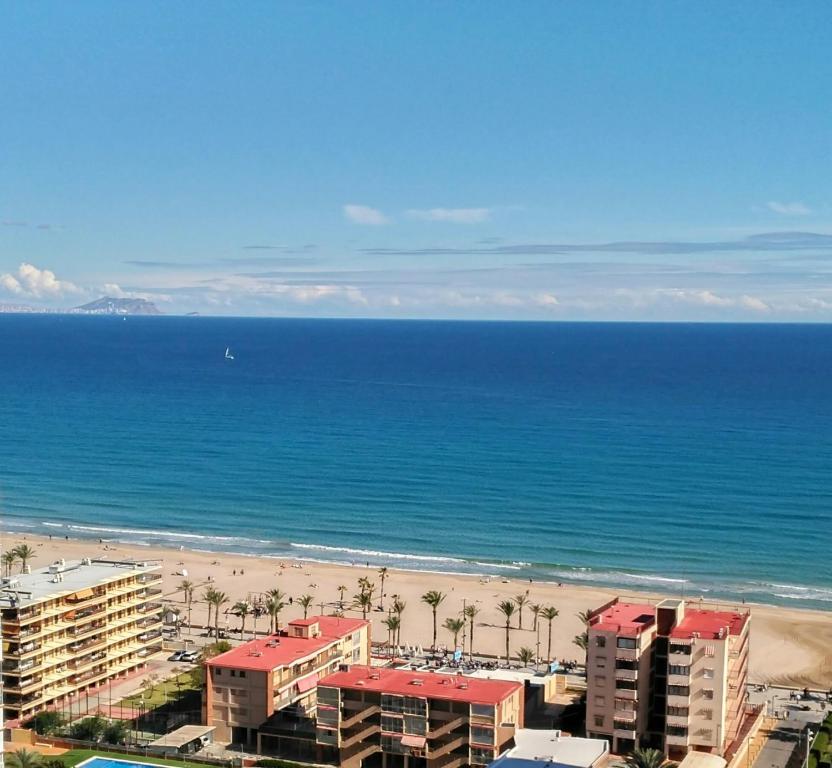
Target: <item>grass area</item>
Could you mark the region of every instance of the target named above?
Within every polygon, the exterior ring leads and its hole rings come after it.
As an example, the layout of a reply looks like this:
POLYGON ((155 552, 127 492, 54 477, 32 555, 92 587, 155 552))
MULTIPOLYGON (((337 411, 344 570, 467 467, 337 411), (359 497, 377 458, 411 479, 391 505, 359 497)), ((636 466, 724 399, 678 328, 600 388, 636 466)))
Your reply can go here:
POLYGON ((132 707, 137 709, 143 702, 145 709, 153 709, 170 701, 174 701, 191 692, 199 692, 201 687, 195 683, 194 676, 188 671, 163 681, 161 680, 145 687, 142 691, 125 698, 118 702, 118 706, 128 709, 132 707))
POLYGON ((122 759, 126 761, 145 764, 152 764, 170 766, 176 766, 180 768, 206 768, 205 764, 191 762, 180 760, 173 760, 160 757, 107 752, 106 749, 72 749, 57 758, 64 762, 65 768, 71 768, 88 759, 96 756, 114 759, 122 759))
POLYGON ((808 768, 830 768, 832 765, 832 713, 825 718, 821 727, 818 731, 813 741, 808 762, 808 768))

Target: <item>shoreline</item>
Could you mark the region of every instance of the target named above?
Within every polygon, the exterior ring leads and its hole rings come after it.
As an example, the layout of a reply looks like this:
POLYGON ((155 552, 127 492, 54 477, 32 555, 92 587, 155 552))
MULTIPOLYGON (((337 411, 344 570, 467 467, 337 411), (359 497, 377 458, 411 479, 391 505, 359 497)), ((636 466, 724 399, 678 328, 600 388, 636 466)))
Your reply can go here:
POLYGON ((752 580, 733 584, 712 579, 676 575, 671 577, 624 568, 549 564, 462 555, 390 552, 376 549, 214 534, 201 534, 179 531, 113 527, 82 522, 42 520, 27 524, 16 518, 4 520, 9 536, 40 536, 44 537, 69 535, 71 539, 98 541, 125 547, 177 549, 180 545, 194 552, 229 557, 241 557, 299 561, 345 567, 385 567, 404 572, 433 574, 443 576, 509 578, 554 586, 565 584, 638 595, 645 594, 727 604, 770 606, 823 612, 832 606, 832 587, 789 583, 785 577, 775 577, 773 581, 752 580))
MULTIPOLYGON (((37 550, 31 565, 39 568, 59 558, 74 560, 87 556, 103 559, 159 560, 162 564, 164 600, 170 605, 184 608, 183 593, 178 589, 184 569, 195 586, 192 623, 204 625, 207 608, 201 597, 208 583, 228 594, 228 606, 276 587, 295 599, 306 593, 314 596, 314 611, 330 612, 339 599, 339 587, 344 585, 346 603, 357 590, 357 580, 368 575, 378 585, 378 566, 364 562, 346 565, 309 558, 203 551, 181 544, 179 548, 149 544, 123 543, 105 539, 34 533, 22 530, 0 531, 0 545, 3 551, 25 540, 37 550)), ((480 611, 475 624, 474 650, 500 655, 505 643, 503 623, 495 607, 499 601, 529 592, 529 604, 554 605, 561 612, 552 625, 552 654, 558 659, 583 661, 583 652, 571 640, 583 630, 576 613, 599 606, 616 596, 653 602, 667 597, 661 592, 568 583, 549 583, 520 578, 510 569, 485 580, 481 575, 389 567, 382 601, 386 609, 396 594, 407 604, 402 617, 402 643, 430 646, 432 633, 431 611, 419 598, 427 590, 438 589, 448 595, 439 610, 438 644, 450 646, 451 636, 442 626, 446 618, 457 617, 465 605, 476 604, 480 611)), ((752 612, 750 682, 828 689, 832 686, 832 614, 814 609, 725 600, 703 600, 698 597, 688 599, 693 604, 729 606, 752 612)), ((533 617, 527 606, 523 613, 523 629, 512 629, 511 645, 514 652, 525 645, 545 656, 549 630, 543 621, 537 633, 532 630, 533 617)), ((373 622, 373 638, 384 641, 387 632, 382 623, 387 612, 374 610, 368 616, 373 622)), ((281 623, 303 615, 301 607, 287 604, 280 617, 281 623)), ((235 639, 239 639, 239 618, 227 615, 222 620, 235 639)), ((246 638, 251 636, 252 622, 248 620, 246 638)), ((347 609, 347 614, 360 616, 361 612, 347 609)), ((378 590, 373 604, 378 605, 378 590)))

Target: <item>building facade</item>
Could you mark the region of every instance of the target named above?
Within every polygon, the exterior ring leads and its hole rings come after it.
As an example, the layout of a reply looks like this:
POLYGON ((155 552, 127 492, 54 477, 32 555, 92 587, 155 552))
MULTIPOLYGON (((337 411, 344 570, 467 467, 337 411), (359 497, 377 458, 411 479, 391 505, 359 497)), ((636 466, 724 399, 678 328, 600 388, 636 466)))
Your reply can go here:
POLYGON ((524 726, 523 684, 513 681, 482 679, 396 669, 355 666, 332 674, 319 682, 318 695, 317 740, 320 745, 337 750, 338 764, 345 768, 458 768, 469 765, 486 766, 513 743, 515 729, 524 726))
POLYGON ((587 734, 593 737, 610 739, 614 753, 624 754, 641 745, 654 746, 677 758, 693 750, 723 755, 739 733, 747 708, 747 680, 750 622, 749 612, 697 609, 680 600, 668 599, 653 605, 612 601, 590 614, 588 625, 587 672, 587 734))
POLYGON ((344 664, 368 664, 370 657, 370 622, 360 619, 319 616, 290 622, 286 628, 276 634, 246 643, 207 661, 203 699, 203 723, 217 728, 216 740, 243 744, 260 752, 270 752, 309 758, 317 753, 314 719, 317 707, 317 681, 344 664))
POLYGON ((24 722, 39 711, 50 708, 71 710, 78 697, 113 679, 124 676, 141 667, 162 651, 161 576, 159 564, 85 559, 69 563, 62 560, 43 568, 4 579, 0 583, 0 608, 2 619, 4 714, 8 724, 24 722))

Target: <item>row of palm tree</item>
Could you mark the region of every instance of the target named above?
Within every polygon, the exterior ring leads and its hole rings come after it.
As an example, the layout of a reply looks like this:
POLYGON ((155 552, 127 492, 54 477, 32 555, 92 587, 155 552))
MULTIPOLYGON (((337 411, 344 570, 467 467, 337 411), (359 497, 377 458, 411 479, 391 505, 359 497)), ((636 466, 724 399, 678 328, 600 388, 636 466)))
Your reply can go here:
POLYGON ((0 558, 3 569, 3 575, 8 578, 12 575, 12 570, 16 563, 20 562, 20 573, 24 572, 30 560, 35 557, 36 553, 33 547, 25 543, 21 543, 11 549, 4 552, 0 558))

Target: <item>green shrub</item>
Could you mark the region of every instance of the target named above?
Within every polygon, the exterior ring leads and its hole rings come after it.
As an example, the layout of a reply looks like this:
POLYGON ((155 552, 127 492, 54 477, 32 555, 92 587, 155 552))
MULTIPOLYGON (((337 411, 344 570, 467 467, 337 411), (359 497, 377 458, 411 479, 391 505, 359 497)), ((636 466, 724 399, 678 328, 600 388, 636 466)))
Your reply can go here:
POLYGON ((30 727, 39 735, 52 735, 58 731, 64 724, 64 719, 60 713, 53 711, 42 711, 29 720, 27 724, 30 727))

